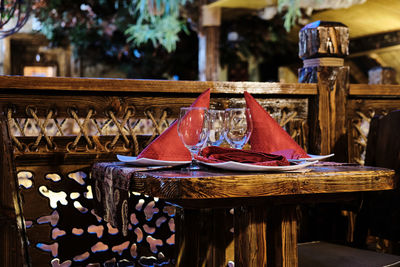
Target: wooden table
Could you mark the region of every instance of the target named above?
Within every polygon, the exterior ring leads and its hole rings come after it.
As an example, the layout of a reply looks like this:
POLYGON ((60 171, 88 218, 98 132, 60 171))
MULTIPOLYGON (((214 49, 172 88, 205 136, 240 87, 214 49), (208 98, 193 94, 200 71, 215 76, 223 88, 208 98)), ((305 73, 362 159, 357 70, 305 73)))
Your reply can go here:
POLYGON ((301 173, 290 173, 230 172, 214 169, 192 172, 185 172, 178 170, 165 170, 141 172, 135 172, 130 182, 131 190, 159 198, 184 208, 176 215, 175 222, 176 228, 177 266, 226 266, 225 257, 226 238, 223 233, 226 229, 225 220, 228 207, 234 207, 235 266, 252 267, 268 266, 297 266, 297 226, 296 205, 306 201, 337 201, 356 193, 368 191, 390 190, 395 188, 396 182, 394 171, 388 169, 357 166, 337 165, 333 166, 319 166, 309 167, 312 171, 301 173))

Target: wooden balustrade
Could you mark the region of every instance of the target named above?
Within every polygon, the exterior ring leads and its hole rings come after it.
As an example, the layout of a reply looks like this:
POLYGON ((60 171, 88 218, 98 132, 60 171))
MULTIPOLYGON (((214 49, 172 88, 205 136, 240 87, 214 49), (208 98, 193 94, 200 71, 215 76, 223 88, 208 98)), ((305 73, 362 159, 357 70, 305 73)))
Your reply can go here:
MULTIPOLYGON (((253 95, 309 153, 329 153, 334 151, 340 159, 353 162, 362 162, 365 141, 368 131, 368 121, 373 115, 387 112, 400 107, 400 85, 350 85, 348 93, 332 95, 323 82, 308 84, 292 84, 245 82, 158 81, 152 80, 95 79, 79 78, 45 78, 0 76, 0 109, 7 118, 12 140, 27 235, 30 244, 29 253, 33 266, 65 264, 86 264, 126 259, 144 265, 161 264, 174 265, 174 207, 148 197, 132 195, 130 206, 137 207, 130 212, 128 235, 124 235, 93 213, 92 197, 93 193, 90 181, 90 166, 97 161, 115 161, 117 153, 136 155, 178 116, 179 107, 190 105, 201 92, 211 87, 211 108, 222 108, 244 105, 243 92, 247 91, 253 95), (326 116, 327 106, 336 107, 337 111, 326 116)), ((0 189, 2 195, 9 189, 3 185, 0 189)), ((2 180, 11 178, 3 175, 2 180)))

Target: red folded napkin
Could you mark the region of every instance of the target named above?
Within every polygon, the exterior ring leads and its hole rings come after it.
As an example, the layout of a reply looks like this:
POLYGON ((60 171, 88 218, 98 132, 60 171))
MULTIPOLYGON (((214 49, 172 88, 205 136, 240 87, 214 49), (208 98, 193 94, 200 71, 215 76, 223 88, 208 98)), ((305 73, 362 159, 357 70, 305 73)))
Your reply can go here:
POLYGON ((307 158, 309 157, 305 151, 293 140, 290 136, 270 115, 248 92, 244 92, 247 107, 250 109, 253 123, 253 130, 249 142, 251 146, 251 150, 261 152, 275 154, 279 154, 278 152, 286 151, 284 152, 288 159, 307 158))
POLYGON ((214 146, 210 146, 201 150, 199 154, 196 158, 201 161, 211 163, 218 163, 230 161, 238 162, 243 163, 249 163, 257 165, 270 166, 286 166, 290 164, 284 156, 264 153, 262 152, 230 148, 226 148, 214 146))
MULTIPOLYGON (((184 145, 178 135, 177 128, 177 121, 176 121, 158 137, 143 150, 138 156, 138 158, 147 158, 159 160, 174 161, 191 161, 191 155, 188 149, 184 145)), ((210 96, 210 89, 208 89, 202 93, 191 106, 194 107, 202 107, 209 108, 210 96)))

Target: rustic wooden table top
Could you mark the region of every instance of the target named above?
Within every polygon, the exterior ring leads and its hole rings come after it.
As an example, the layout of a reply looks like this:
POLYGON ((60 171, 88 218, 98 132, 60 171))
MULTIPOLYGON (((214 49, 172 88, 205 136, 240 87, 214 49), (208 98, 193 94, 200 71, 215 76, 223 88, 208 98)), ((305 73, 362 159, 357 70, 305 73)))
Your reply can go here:
POLYGON ((200 200, 223 199, 268 197, 294 195, 357 192, 387 190, 396 188, 395 171, 388 169, 373 167, 337 165, 339 166, 319 166, 307 167, 312 170, 304 173, 288 172, 230 172, 214 169, 192 172, 186 172, 178 170, 161 170, 135 173, 131 181, 131 190, 168 200, 200 200))

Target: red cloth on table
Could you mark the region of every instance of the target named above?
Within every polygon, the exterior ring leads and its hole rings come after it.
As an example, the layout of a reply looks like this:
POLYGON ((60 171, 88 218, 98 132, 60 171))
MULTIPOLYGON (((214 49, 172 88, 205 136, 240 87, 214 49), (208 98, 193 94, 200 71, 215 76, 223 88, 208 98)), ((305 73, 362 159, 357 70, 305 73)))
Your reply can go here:
MULTIPOLYGON (((191 161, 191 155, 188 149, 184 145, 178 135, 177 128, 177 121, 176 121, 167 129, 151 143, 138 155, 138 158, 146 158, 159 160, 182 161, 191 161)), ((210 90, 212 89, 208 89, 202 93, 191 106, 194 107, 202 107, 209 108, 210 96, 210 90)))
POLYGON ((283 153, 289 159, 306 158, 310 157, 307 154, 290 136, 270 115, 248 92, 244 92, 244 96, 246 101, 246 104, 250 111, 253 123, 253 130, 249 142, 251 146, 251 150, 253 151, 276 154, 283 153))
POLYGON ((201 150, 199 154, 196 158, 201 161, 211 163, 217 163, 231 161, 243 163, 249 163, 258 165, 269 166, 286 166, 290 164, 284 156, 246 150, 230 148, 226 148, 213 146, 209 146, 201 150))

